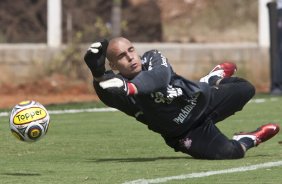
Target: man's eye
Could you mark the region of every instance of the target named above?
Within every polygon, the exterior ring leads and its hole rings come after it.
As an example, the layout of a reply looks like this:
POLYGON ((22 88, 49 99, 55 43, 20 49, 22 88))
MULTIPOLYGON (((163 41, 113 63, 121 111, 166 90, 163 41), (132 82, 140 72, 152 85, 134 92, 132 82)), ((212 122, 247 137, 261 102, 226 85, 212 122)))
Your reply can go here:
POLYGON ((122 59, 125 55, 123 54, 121 55, 120 56, 119 54, 118 59, 122 59))

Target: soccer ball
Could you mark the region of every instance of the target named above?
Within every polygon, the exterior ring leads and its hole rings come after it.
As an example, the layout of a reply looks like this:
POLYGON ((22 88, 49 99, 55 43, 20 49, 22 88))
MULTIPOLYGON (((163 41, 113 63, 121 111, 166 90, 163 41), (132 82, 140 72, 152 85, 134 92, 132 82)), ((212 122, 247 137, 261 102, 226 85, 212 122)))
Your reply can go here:
POLYGON ((9 121, 12 134, 17 138, 22 141, 29 142, 33 142, 37 141, 43 137, 47 133, 50 121, 50 117, 48 112, 44 106, 38 102, 34 101, 22 101, 13 108, 11 112, 9 121))

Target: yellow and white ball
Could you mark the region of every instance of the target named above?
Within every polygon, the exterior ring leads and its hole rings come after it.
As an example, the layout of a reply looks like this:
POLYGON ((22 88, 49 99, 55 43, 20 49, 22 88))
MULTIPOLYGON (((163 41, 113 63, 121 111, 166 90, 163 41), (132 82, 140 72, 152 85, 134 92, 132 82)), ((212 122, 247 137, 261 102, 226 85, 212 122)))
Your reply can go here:
POLYGON ((34 101, 23 101, 18 104, 12 109, 9 120, 12 133, 15 137, 22 141, 31 142, 37 141, 40 139, 47 133, 50 121, 50 117, 48 112, 44 106, 38 102, 34 101))

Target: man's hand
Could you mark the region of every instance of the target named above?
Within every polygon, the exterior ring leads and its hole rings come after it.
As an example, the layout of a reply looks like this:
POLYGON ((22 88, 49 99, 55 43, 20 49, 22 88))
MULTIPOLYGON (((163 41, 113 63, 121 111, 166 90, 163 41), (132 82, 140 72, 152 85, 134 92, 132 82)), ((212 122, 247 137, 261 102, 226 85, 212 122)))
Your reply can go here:
POLYGON ((99 83, 99 84, 102 88, 107 90, 113 93, 124 95, 133 95, 137 94, 137 90, 136 86, 132 83, 125 81, 122 76, 118 75, 116 75, 112 77, 99 83))
POLYGON ((102 76, 104 74, 105 70, 105 63, 106 53, 108 45, 108 40, 105 40, 101 42, 96 42, 91 44, 86 53, 84 57, 84 59, 86 63, 91 71, 94 78, 98 78, 102 76))
POLYGON ((95 54, 98 54, 99 50, 102 46, 102 43, 100 42, 94 42, 96 43, 92 43, 90 47, 89 46, 88 51, 90 51, 95 54))

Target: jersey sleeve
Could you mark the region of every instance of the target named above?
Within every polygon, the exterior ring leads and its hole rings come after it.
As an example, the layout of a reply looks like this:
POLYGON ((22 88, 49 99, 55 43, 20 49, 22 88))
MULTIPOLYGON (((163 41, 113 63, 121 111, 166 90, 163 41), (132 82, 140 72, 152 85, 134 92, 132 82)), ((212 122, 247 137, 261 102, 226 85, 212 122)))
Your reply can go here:
POLYGON ((148 94, 150 93, 166 87, 169 84, 172 73, 172 69, 167 60, 160 52, 156 50, 152 50, 145 53, 142 58, 143 63, 143 67, 142 71, 133 79, 129 81, 136 85, 136 87, 138 91, 138 94, 148 94))

